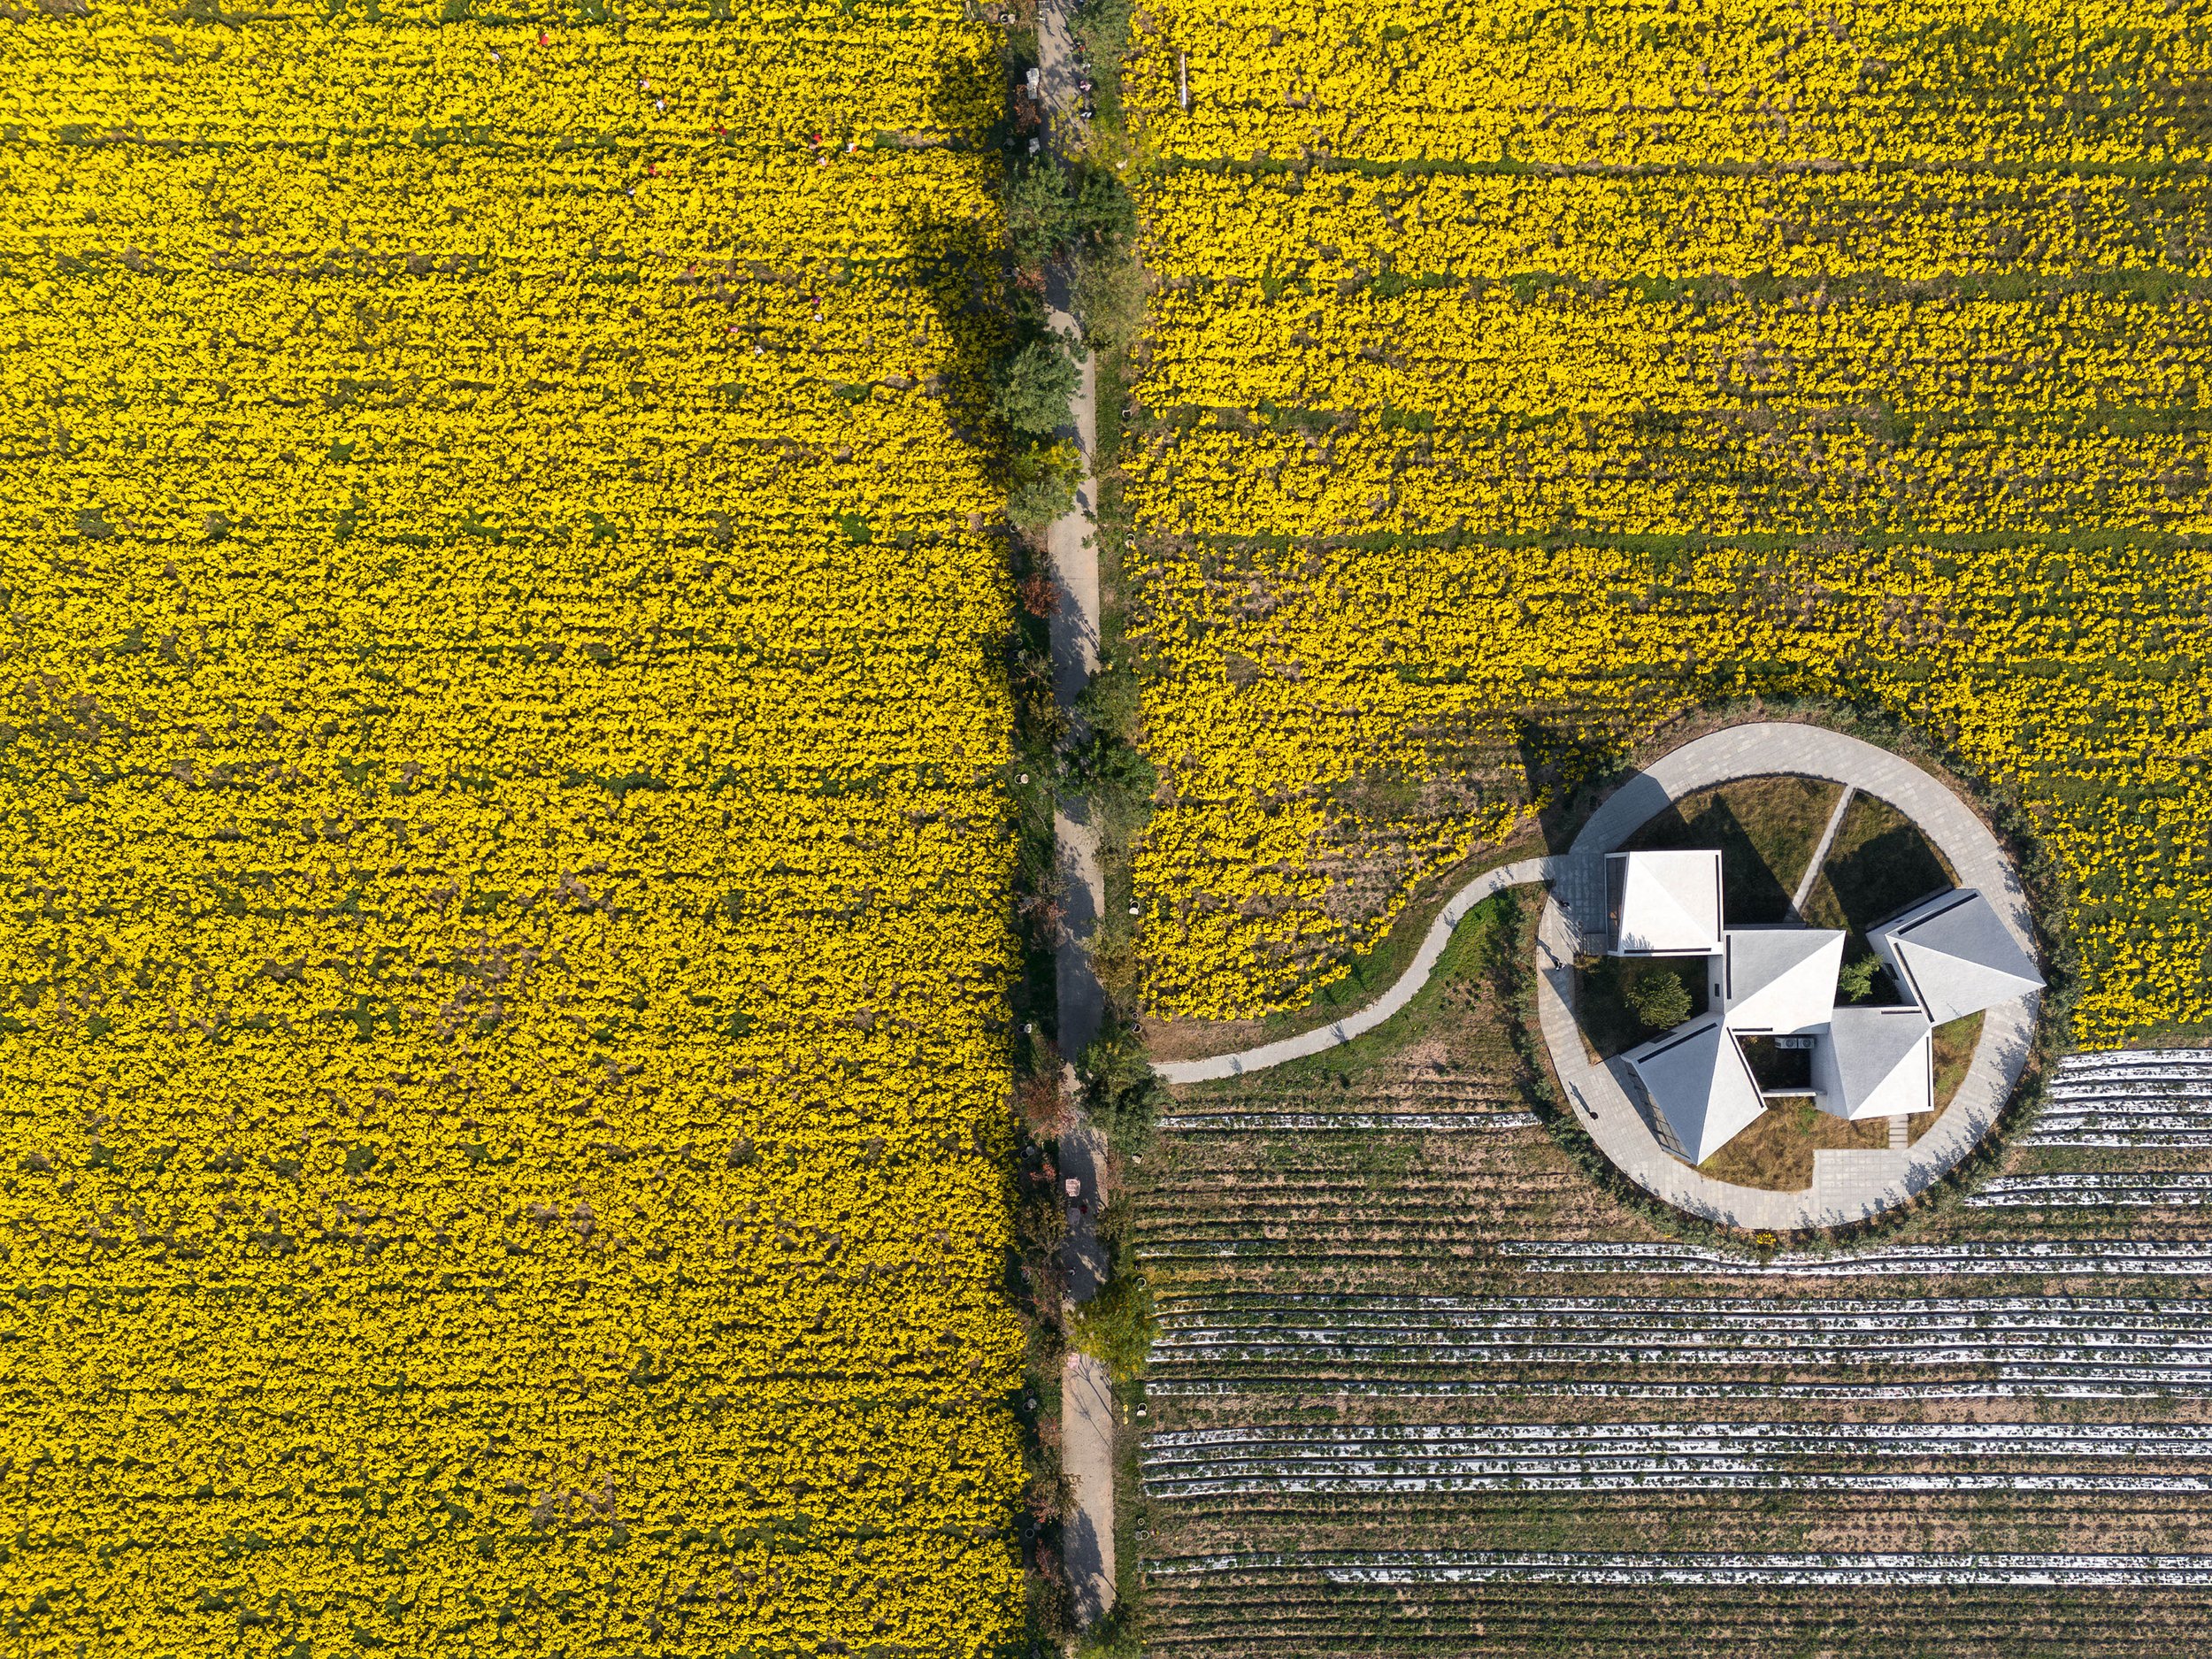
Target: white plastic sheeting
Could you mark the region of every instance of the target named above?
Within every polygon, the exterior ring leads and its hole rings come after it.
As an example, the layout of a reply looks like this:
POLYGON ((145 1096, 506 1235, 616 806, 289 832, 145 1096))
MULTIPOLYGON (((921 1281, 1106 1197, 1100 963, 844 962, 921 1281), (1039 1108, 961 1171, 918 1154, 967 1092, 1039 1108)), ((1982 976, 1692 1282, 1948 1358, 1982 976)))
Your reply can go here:
POLYGON ((1638 1401, 1726 1401, 1924 1402, 1941 1400, 2048 1399, 2089 1400, 2162 1399, 2212 1394, 2212 1378, 2199 1385, 2119 1383, 2087 1371, 2072 1377, 2055 1368, 2029 1381, 1959 1381, 1932 1383, 1824 1383, 1572 1381, 1552 1379, 1500 1381, 1333 1382, 1320 1385, 1257 1385, 1246 1381, 1148 1381, 1148 1398, 1325 1395, 1331 1399, 1417 1400, 1496 1398, 1566 1398, 1638 1401))
POLYGON ((1533 1272, 1823 1278, 1970 1275, 2171 1275, 2194 1277, 2212 1274, 2212 1241, 2094 1240, 2002 1241, 1877 1247, 1855 1252, 1782 1252, 1762 1257, 1694 1246, 1664 1243, 1505 1241, 1497 1249, 1533 1272))
POLYGON ((2212 1203, 2212 1173, 2070 1173, 2005 1177, 1993 1180, 1963 1202, 1970 1208, 2024 1208, 2195 1207, 2212 1203))
POLYGON ((1176 1558, 1147 1563, 1147 1575, 1164 1578, 1208 1574, 1286 1573, 1337 1584, 1396 1584, 1544 1580, 1592 1584, 1952 1585, 2104 1586, 2212 1585, 2212 1556, 2186 1555, 1888 1552, 1596 1552, 1468 1550, 1403 1552, 1252 1552, 1176 1558))
POLYGON ((1536 1491, 1672 1490, 2212 1492, 2212 1475, 2109 1467, 2111 1463, 2212 1459, 2212 1426, 2197 1425, 2061 1424, 1816 1424, 1706 1422, 1685 1424, 1505 1424, 1325 1429, 1234 1427, 1178 1432, 1151 1437, 1141 1455, 1146 1493, 1161 1500, 1265 1493, 1429 1493, 1510 1488, 1536 1491), (1973 1460, 1973 1470, 1824 1466, 1825 1464, 1973 1460), (1980 1467, 1992 1460, 2076 1463, 2073 1469, 1980 1467))
POLYGON ((2060 1063, 2045 1091, 2041 1111, 2017 1143, 2027 1147, 2212 1147, 2212 1050, 2145 1050, 2071 1056, 2060 1063))
POLYGON ((2063 1380, 2198 1386, 2212 1381, 2212 1300, 2051 1297, 1825 1299, 1614 1297, 1427 1298, 1291 1296, 1174 1303, 1164 1309, 1152 1362, 1159 1381, 1222 1379, 1226 1369, 1254 1378, 1313 1378, 1317 1389, 1448 1369, 1638 1367, 1800 1369, 1812 1365, 1892 1371, 1980 1368, 1994 1381, 2063 1380))

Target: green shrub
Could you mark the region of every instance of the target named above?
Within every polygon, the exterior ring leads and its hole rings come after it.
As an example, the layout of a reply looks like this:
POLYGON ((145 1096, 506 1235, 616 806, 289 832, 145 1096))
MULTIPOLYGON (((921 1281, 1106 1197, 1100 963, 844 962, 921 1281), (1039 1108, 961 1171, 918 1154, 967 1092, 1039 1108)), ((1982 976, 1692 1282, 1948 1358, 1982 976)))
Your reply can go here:
POLYGON ((1646 971, 1630 987, 1626 996, 1632 1009, 1648 1025, 1660 1030, 1669 1030, 1690 1018, 1693 1000, 1679 977, 1671 967, 1646 971))
POLYGON ((1143 332, 1148 296, 1143 266, 1133 245, 1124 242, 1084 253, 1078 262, 1074 280, 1075 303, 1087 342, 1100 351, 1125 351, 1133 346, 1143 332))
POLYGON ((1110 665, 1102 668, 1088 682, 1078 700, 1077 711, 1093 731, 1126 744, 1135 744, 1142 735, 1141 688, 1136 676, 1125 668, 1110 665))
MULTIPOLYGON (((1165 1086, 1153 1071, 1141 1037, 1133 1030, 1125 1027, 1110 1030, 1094 1041, 1078 1059, 1078 1071, 1086 1087, 1088 1116, 1118 1151, 1141 1153, 1148 1144, 1158 1114, 1168 1098, 1165 1086)), ((1101 928, 1102 936, 1125 933, 1125 927, 1101 928)))
POLYGON ((1017 258, 1025 265, 1041 264, 1071 239, 1072 199, 1064 171, 1049 159, 1039 159, 1010 170, 1002 196, 1009 240, 1017 258))
POLYGON ((1114 1384, 1125 1385, 1141 1376, 1158 1329, 1151 1288, 1144 1274, 1131 1263, 1116 1272, 1092 1300, 1077 1307, 1069 1320, 1071 1346, 1104 1363, 1114 1384))
POLYGON ((1870 955, 1845 965, 1839 973, 1838 994, 1846 1002, 1857 1003, 1866 1002, 1872 995, 1874 977, 1879 966, 1877 956, 1870 955))
POLYGON ((1079 1659, 1143 1659, 1146 1636, 1145 1620, 1128 1592, 1125 1589, 1116 1606, 1079 1636, 1075 1651, 1079 1659))
POLYGON ((1133 236, 1137 220, 1133 201, 1117 178, 1102 169, 1082 165, 1066 168, 1049 157, 1040 157, 1010 170, 1002 195, 1009 239, 1016 257, 1025 265, 1038 265, 1070 248, 1080 246, 1101 250, 1133 236))
POLYGON ((1126 243, 1134 237, 1137 222, 1133 199, 1115 175, 1099 167, 1084 166, 1074 169, 1068 241, 1096 249, 1126 243))
POLYGON ((1135 11, 1135 0, 1082 0, 1073 12, 1073 31, 1082 42, 1094 66, 1101 69, 1117 61, 1125 53, 1135 11))
POLYGON ((1130 742, 1103 731, 1094 730, 1069 756, 1068 769, 1071 780, 1085 792, 1103 791, 1138 800, 1148 798, 1157 786, 1157 771, 1149 757, 1130 742))

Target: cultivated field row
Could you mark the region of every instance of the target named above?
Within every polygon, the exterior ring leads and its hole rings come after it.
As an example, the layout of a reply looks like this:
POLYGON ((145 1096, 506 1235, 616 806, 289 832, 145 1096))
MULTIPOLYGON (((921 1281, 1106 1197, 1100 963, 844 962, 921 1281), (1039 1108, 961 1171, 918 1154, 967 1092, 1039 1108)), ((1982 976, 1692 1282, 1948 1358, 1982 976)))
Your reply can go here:
POLYGON ((1296 1398, 1324 1397, 1342 1402, 1425 1402, 1467 1398, 1602 1400, 1622 1402, 1702 1401, 1737 1402, 1798 1401, 1817 1402, 1883 1402, 1916 1404, 1933 1402, 2029 1399, 2080 1401, 2212 1399, 2212 1389, 2177 1384, 2123 1382, 2096 1371, 2072 1375, 2056 1370, 2031 1380, 1915 1380, 1910 1383, 1824 1383, 1620 1381, 1532 1379, 1506 1381, 1417 1379, 1397 1382, 1317 1380, 1294 1377, 1203 1381, 1154 1380, 1146 1391, 1152 1400, 1199 1402, 1271 1396, 1296 1398))
POLYGON ((1709 1659, 1717 1652, 1809 1654, 1878 1659, 1919 1651, 1934 1631, 1947 1659, 2136 1659, 2144 1653, 2190 1651, 2212 1628, 2212 1598, 2188 1583, 2105 1588, 2071 1579, 2061 1592, 2024 1583, 1997 1586, 1915 1583, 1909 1586, 1823 1582, 1778 1595, 1775 1579, 1683 1585, 1672 1579, 1591 1582, 1534 1575, 1391 1586, 1287 1577, 1162 1578, 1151 1589, 1160 1631, 1147 1642, 1151 1654, 1310 1659, 1371 1659, 1371 1655, 1448 1654, 1455 1659, 1527 1659, 1531 1655, 1620 1655, 1622 1659, 1709 1659))
POLYGON ((2070 1056, 2060 1063, 2045 1090, 2041 1110, 2016 1143, 2024 1148, 2183 1148, 2212 1146, 2212 1050, 2176 1050, 2105 1053, 2070 1056))
POLYGON ((2212 1556, 2192 1555, 2114 1555, 2063 1553, 1913 1554, 1882 1552, 1524 1552, 1437 1551, 1413 1553, 1243 1554, 1157 1562, 1147 1568, 1153 1575, 1310 1573, 1333 1583, 1478 1582, 1486 1579, 1555 1580, 1609 1584, 1956 1584, 2108 1586, 2166 1584, 2212 1585, 2212 1556))
POLYGON ((1634 1242, 1513 1240, 1496 1247, 1526 1271, 1539 1272, 1854 1279, 1867 1277, 2170 1275, 2197 1277, 2212 1271, 2212 1242, 2121 1240, 1983 1241, 1881 1247, 1832 1256, 1788 1251, 1761 1258, 1672 1242, 1634 1242))
POLYGON ((2170 1492, 2212 1490, 2206 1475, 2152 1470, 2019 1467, 2024 1462, 2124 1459, 2140 1464, 2212 1457, 2212 1425, 2096 1424, 1856 1425, 1747 1423, 1551 1425, 1516 1423, 1314 1430, 1203 1429, 1158 1437, 1147 1444, 1142 1462, 1145 1489, 1153 1497, 1188 1499, 1255 1493, 1446 1493, 1501 1488, 1525 1491, 1766 1490, 1887 1492, 1977 1491, 2170 1492), (1961 1469, 1832 1467, 1870 1459, 1915 1463, 2003 1459, 2016 1466, 1961 1469))
POLYGON ((1976 1209, 2027 1208, 2194 1207, 2212 1203, 2212 1175, 2198 1171, 2160 1174, 2089 1173, 2000 1177, 1963 1200, 1967 1207, 1976 1209))
POLYGON ((1265 1112, 1177 1114, 1161 1118, 1160 1128, 1178 1132, 1250 1132, 1455 1131, 1534 1127, 1539 1120, 1529 1111, 1500 1110, 1470 1113, 1368 1113, 1265 1112))

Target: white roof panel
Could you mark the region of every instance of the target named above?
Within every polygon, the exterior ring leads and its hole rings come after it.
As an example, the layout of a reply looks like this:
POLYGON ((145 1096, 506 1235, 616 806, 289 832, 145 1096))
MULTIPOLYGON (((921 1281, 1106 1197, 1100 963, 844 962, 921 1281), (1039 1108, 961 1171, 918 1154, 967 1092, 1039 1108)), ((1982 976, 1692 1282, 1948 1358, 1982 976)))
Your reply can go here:
POLYGON ((1933 1024, 1941 1025, 2041 990, 2045 981, 1985 897, 1975 889, 1961 889, 1940 895, 1871 931, 1869 939, 1905 993, 1919 1002, 1933 1024))
POLYGON ((1648 1096, 1666 1120, 1678 1145, 1693 1163, 1702 1163, 1760 1115, 1765 1105, 1740 1049, 1719 1019, 1709 1016, 1691 1021, 1625 1056, 1648 1096))
POLYGON ((1923 1112, 1933 1110, 1932 1025, 1924 1011, 1916 1007, 1846 1007, 1836 1009, 1825 1040, 1815 1050, 1816 1078, 1828 1110, 1854 1120, 1923 1112))
POLYGON ((1846 935, 1841 931, 1778 926, 1771 928, 1729 929, 1724 935, 1724 981, 1726 1025, 1740 1033, 1801 1033, 1826 1025, 1833 1009, 1846 935))
POLYGON ((1611 955, 1711 955, 1723 948, 1721 855, 1717 849, 1637 852, 1609 855, 1607 867, 1611 955))

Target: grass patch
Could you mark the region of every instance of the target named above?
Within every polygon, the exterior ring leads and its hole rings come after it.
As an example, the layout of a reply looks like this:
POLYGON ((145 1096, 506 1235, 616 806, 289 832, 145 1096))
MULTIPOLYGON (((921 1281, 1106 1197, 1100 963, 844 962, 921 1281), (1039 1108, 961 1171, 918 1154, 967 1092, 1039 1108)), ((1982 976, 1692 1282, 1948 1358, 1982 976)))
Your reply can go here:
POLYGON ((1916 1141, 1942 1117, 1965 1079, 1982 1032, 1985 1015, 1975 1013, 1935 1027, 1932 1034, 1935 1110, 1911 1116, 1910 1141, 1916 1141))
POLYGON ((1921 900, 1956 885, 1955 873, 1921 832, 1896 808, 1873 795, 1855 795, 1806 904, 1804 919, 1812 926, 1845 929, 1847 934, 1846 962, 1870 953, 1866 930, 1921 900))
POLYGON ((1698 1167, 1703 1174, 1738 1185, 1787 1192, 1809 1190, 1813 1174, 1813 1155, 1819 1149, 1884 1149, 1889 1145, 1887 1118, 1869 1119, 1855 1123, 1824 1111, 1809 1100, 1786 1100, 1771 1105, 1763 1115, 1698 1167))
POLYGON ((1724 917, 1730 925, 1778 923, 1789 919, 1790 901, 1842 792, 1839 785, 1802 777, 1772 776, 1745 780, 1686 796, 1639 829, 1624 846, 1630 850, 1647 850, 1719 848, 1723 853, 1724 917))
POLYGON ((1612 1057, 1660 1035, 1667 1027, 1654 1025, 1638 1010, 1639 988, 1647 979, 1671 976, 1678 979, 1690 1002, 1690 1018, 1704 1013, 1708 1006, 1708 958, 1674 957, 1642 960, 1607 956, 1578 960, 1576 973, 1576 1012, 1586 1044, 1597 1060, 1612 1057))

